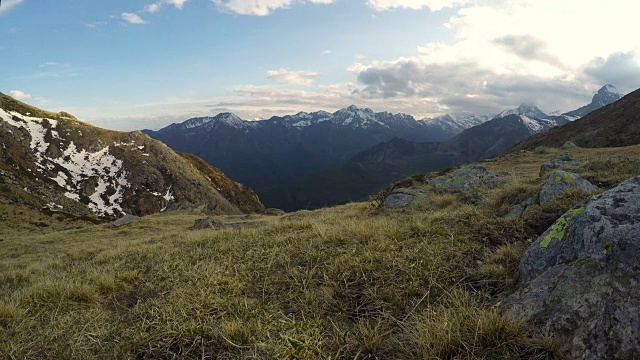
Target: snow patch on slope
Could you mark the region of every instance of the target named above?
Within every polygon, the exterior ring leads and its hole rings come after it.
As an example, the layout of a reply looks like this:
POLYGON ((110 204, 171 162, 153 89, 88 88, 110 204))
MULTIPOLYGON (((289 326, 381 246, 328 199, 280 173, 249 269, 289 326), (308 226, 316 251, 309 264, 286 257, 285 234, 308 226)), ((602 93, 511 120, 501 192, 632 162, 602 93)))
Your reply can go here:
POLYGON ((15 127, 26 129, 31 136, 30 147, 36 160, 35 164, 39 172, 46 176, 66 190, 65 196, 75 201, 79 201, 81 197, 81 188, 82 182, 93 177, 97 178, 97 185, 94 192, 88 197, 90 201, 87 206, 95 213, 101 215, 116 215, 123 212, 121 205, 124 192, 130 185, 127 179, 127 172, 123 170, 123 162, 111 155, 108 146, 97 152, 90 152, 78 149, 74 143, 70 142, 66 149, 60 149, 63 153, 62 157, 56 158, 47 156, 46 152, 51 144, 45 140, 48 132, 52 138, 59 138, 56 128, 58 124, 55 120, 31 117, 26 116, 16 112, 7 112, 0 108, 0 119, 15 127), (56 169, 55 176, 50 176, 56 169))

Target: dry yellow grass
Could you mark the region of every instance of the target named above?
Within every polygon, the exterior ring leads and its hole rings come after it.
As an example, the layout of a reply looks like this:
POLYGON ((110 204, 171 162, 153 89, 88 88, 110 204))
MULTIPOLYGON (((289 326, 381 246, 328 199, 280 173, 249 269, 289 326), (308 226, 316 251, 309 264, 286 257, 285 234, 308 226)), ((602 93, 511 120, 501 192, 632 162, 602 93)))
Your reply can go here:
MULTIPOLYGON (((371 211, 369 204, 359 203, 314 211, 303 211, 279 217, 251 216, 219 217, 225 223, 258 222, 258 226, 238 229, 186 231, 202 215, 175 213, 148 216, 123 228, 85 224, 79 229, 62 232, 57 224, 26 235, 21 231, 4 231, 0 245, 0 358, 94 358, 115 359, 146 358, 227 359, 454 359, 551 358, 559 356, 557 343, 550 337, 492 309, 499 293, 511 285, 516 275, 517 263, 527 243, 536 236, 522 220, 501 218, 504 206, 539 188, 538 167, 552 155, 521 153, 482 164, 508 180, 503 187, 486 193, 484 201, 470 205, 463 196, 436 195, 426 211, 371 211)), ((640 147, 622 149, 574 150, 575 157, 592 163, 578 171, 595 178, 605 176, 602 167, 614 167, 629 176, 640 170, 629 165, 640 153, 640 147), (626 157, 614 164, 604 163, 613 155, 626 157)), ((555 204, 560 212, 574 198, 555 204)))

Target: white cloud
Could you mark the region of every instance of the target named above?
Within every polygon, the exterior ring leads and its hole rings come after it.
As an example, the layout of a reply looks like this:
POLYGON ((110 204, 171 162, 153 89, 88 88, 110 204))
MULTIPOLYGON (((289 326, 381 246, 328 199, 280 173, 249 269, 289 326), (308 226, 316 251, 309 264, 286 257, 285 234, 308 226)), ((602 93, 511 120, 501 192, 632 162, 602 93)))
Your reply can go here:
POLYGON ((24 0, 4 0, 4 2, 0 8, 0 15, 1 15, 7 12, 12 8, 24 2, 22 1, 24 0))
POLYGON ((317 4, 331 4, 335 2, 335 0, 212 0, 218 7, 226 11, 242 15, 264 16, 269 15, 272 11, 290 7, 296 4, 310 3, 317 4))
POLYGON ((146 24, 146 21, 142 19, 139 15, 132 13, 127 13, 125 12, 121 14, 121 19, 129 23, 134 24, 146 24))
POLYGON ((379 11, 389 10, 397 8, 404 8, 418 10, 426 7, 433 11, 437 11, 445 8, 463 5, 472 1, 470 0, 367 0, 368 5, 379 11))
POLYGON ((28 94, 22 91, 17 90, 13 90, 9 93, 11 97, 17 100, 22 101, 28 100, 32 98, 32 94, 28 94))
POLYGON ((159 11, 163 6, 164 5, 169 5, 173 6, 177 9, 181 9, 185 6, 183 5, 189 0, 162 0, 146 5, 142 11, 144 12, 151 13, 155 13, 159 11))
POLYGON ((287 69, 282 68, 278 70, 272 70, 267 72, 267 77, 278 82, 286 84, 297 85, 304 85, 308 86, 313 83, 313 79, 320 74, 316 72, 304 71, 291 71, 287 69))
POLYGON ((154 3, 146 5, 143 10, 144 12, 153 13, 158 12, 161 8, 162 3, 160 2, 156 2, 158 3, 154 3))
POLYGON ((182 9, 187 0, 165 0, 166 3, 173 6, 178 9, 182 9))
MULTIPOLYGON (((587 6, 580 0, 493 0, 470 4, 460 9, 445 25, 453 32, 454 40, 449 43, 430 43, 423 46, 412 56, 385 61, 358 61, 348 69, 357 74, 360 85, 356 92, 361 98, 383 102, 393 99, 414 99, 419 102, 423 113, 440 109, 444 112, 477 112, 498 111, 525 101, 535 102, 545 110, 570 110, 589 101, 596 89, 607 83, 612 83, 625 93, 640 87, 640 43, 633 41, 625 34, 621 24, 634 24, 636 15, 632 12, 624 11, 626 0, 613 0, 606 2, 594 2, 587 6), (556 27, 545 24, 562 24, 562 30, 556 27)), ((429 1, 381 1, 377 4, 418 4, 437 5, 429 1)))

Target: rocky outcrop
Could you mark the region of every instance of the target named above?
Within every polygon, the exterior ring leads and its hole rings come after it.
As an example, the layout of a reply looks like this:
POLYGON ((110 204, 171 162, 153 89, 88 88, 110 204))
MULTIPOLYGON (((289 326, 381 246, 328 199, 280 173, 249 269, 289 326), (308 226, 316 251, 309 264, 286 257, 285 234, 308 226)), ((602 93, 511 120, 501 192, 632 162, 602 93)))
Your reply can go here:
POLYGON ((571 173, 559 170, 557 170, 552 173, 547 181, 543 186, 540 193, 540 204, 543 204, 549 201, 555 200, 561 197, 569 191, 578 191, 588 193, 595 191, 597 188, 588 181, 576 174, 571 173))
POLYGON ((492 189, 501 184, 500 178, 483 167, 478 165, 468 165, 442 176, 431 179, 425 179, 425 183, 432 186, 437 190, 442 192, 457 193, 463 192, 473 188, 479 188, 492 189))
POLYGON ((133 215, 127 214, 112 223, 112 226, 117 227, 121 227, 125 225, 127 225, 133 222, 139 218, 139 217, 133 215))
POLYGON ((512 315, 526 318, 536 326, 549 329, 562 339, 571 358, 582 359, 635 359, 640 352, 640 269, 640 178, 634 178, 568 211, 530 246, 520 263, 520 283, 518 291, 503 301, 502 309, 512 315))
POLYGON ((582 162, 576 160, 569 152, 564 154, 558 155, 551 159, 551 161, 546 163, 542 164, 539 172, 539 176, 542 177, 551 170, 565 168, 576 168, 582 166, 582 162))
POLYGON ((196 220, 193 226, 189 227, 188 230, 193 230, 214 229, 221 229, 225 227, 223 223, 218 220, 214 219, 210 217, 207 217, 207 218, 196 220))
POLYGON ((382 205, 383 208, 392 209, 397 209, 411 207, 416 205, 422 202, 426 199, 426 193, 422 192, 422 191, 405 188, 400 188, 392 191, 385 199, 382 205))
POLYGON ((569 150, 574 149, 579 147, 572 141, 566 141, 561 147, 561 149, 565 150, 569 150))

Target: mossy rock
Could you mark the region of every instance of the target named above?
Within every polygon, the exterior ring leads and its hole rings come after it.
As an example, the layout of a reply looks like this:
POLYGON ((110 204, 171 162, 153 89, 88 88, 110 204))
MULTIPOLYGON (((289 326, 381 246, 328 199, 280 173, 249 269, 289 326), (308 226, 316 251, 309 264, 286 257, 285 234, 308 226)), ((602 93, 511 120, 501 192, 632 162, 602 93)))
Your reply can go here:
POLYGON ((574 149, 579 147, 573 142, 571 141, 566 141, 561 147, 561 149, 565 150, 569 150, 574 149))

